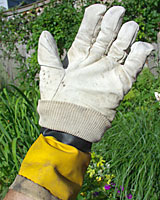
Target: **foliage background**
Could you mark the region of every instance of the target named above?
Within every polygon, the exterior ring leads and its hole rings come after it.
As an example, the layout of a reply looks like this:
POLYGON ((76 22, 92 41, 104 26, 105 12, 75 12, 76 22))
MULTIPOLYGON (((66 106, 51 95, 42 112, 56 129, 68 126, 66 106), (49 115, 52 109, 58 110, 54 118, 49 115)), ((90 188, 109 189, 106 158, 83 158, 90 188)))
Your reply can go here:
MULTIPOLYGON (((28 13, 17 14, 15 9, 13 17, 7 17, 4 12, 0 12, 0 48, 2 49, 5 57, 12 58, 19 63, 17 80, 19 81, 19 86, 9 86, 1 91, 0 96, 0 198, 3 198, 10 185, 17 173, 20 165, 28 149, 37 137, 39 133, 38 117, 36 109, 39 96, 38 81, 35 77, 39 70, 39 66, 37 62, 37 52, 38 38, 43 30, 48 30, 53 34, 58 46, 60 55, 62 55, 64 49, 68 50, 77 32, 86 7, 94 3, 103 3, 103 1, 88 0, 85 4, 82 2, 81 7, 76 9, 74 6, 75 1, 71 1, 62 0, 61 4, 53 1, 46 7, 41 15, 37 15, 37 10, 34 8, 28 13), (18 44, 25 44, 28 52, 33 52, 31 56, 27 59, 20 54, 18 48, 18 44)), ((82 191, 83 195, 79 195, 78 199, 125 199, 127 193, 131 192, 134 199, 153 200, 160 200, 159 184, 160 174, 159 167, 160 163, 159 154, 160 156, 159 144, 160 138, 159 123, 160 125, 159 116, 160 108, 159 103, 155 101, 154 94, 155 90, 160 92, 160 82, 159 75, 156 80, 149 71, 145 69, 123 101, 118 109, 117 114, 112 127, 105 135, 103 140, 99 143, 93 146, 93 150, 96 154, 96 157, 91 164, 90 169, 95 169, 94 177, 90 177, 90 173, 86 174, 85 182, 82 191), (123 186, 126 190, 117 195, 117 191, 115 188, 109 195, 103 185, 107 183, 105 177, 107 173, 116 175, 113 180, 118 187, 123 186), (110 164, 109 170, 102 161, 102 167, 96 166, 100 161, 101 158, 110 164), (94 195, 95 191, 100 193, 96 198, 94 195), (103 159, 98 156, 101 155, 103 159), (103 181, 96 181, 101 179, 103 181)), ((126 9, 126 14, 123 21, 134 20, 140 25, 140 29, 137 40, 153 42, 156 41, 156 36, 159 29, 159 24, 160 14, 159 12, 160 4, 159 0, 146 0, 142 1, 136 0, 122 0, 121 2, 113 0, 112 5, 123 5, 126 9)), ((105 3, 109 8, 112 3, 105 3)))
MULTIPOLYGON (((50 4, 44 8, 43 13, 39 15, 37 9, 33 8, 30 12, 26 12, 19 14, 17 14, 15 9, 13 16, 8 18, 2 11, 0 14, 0 49, 4 49, 3 50, 4 57, 13 58, 17 62, 19 62, 19 71, 18 75, 19 81, 24 85, 27 81, 27 84, 34 82, 36 74, 39 72, 39 66, 37 62, 37 57, 38 39, 40 35, 43 30, 47 30, 52 33, 57 43, 60 55, 62 55, 64 49, 68 50, 72 43, 77 32, 82 19, 85 8, 90 5, 96 3, 104 3, 100 0, 89 0, 84 3, 81 1, 79 9, 74 7, 76 1, 72 0, 62 0, 60 4, 58 1, 52 0, 50 4), (22 44, 26 45, 27 52, 30 52, 34 51, 31 56, 31 57, 27 59, 20 54, 18 48, 18 44, 22 44)), ((140 26, 140 30, 138 35, 137 40, 152 42, 156 42, 156 36, 159 29, 160 10, 160 4, 159 0, 146 0, 142 1, 136 0, 123 0, 120 2, 116 0, 114 1, 109 1, 112 3, 106 3, 107 7, 109 7, 112 5, 120 5, 126 7, 126 14, 124 18, 124 22, 130 20, 135 20, 140 26)))

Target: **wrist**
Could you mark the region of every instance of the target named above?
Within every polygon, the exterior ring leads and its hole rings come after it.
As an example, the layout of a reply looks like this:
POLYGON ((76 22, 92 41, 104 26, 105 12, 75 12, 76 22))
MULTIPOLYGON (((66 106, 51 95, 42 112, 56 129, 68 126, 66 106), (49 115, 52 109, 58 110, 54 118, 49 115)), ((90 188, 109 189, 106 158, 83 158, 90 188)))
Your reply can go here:
POLYGON ((43 127, 40 132, 42 133, 44 137, 48 136, 52 136, 53 137, 58 141, 64 143, 62 144, 66 144, 74 147, 83 152, 87 153, 91 152, 92 143, 78 137, 70 134, 68 133, 63 132, 49 129, 43 127))

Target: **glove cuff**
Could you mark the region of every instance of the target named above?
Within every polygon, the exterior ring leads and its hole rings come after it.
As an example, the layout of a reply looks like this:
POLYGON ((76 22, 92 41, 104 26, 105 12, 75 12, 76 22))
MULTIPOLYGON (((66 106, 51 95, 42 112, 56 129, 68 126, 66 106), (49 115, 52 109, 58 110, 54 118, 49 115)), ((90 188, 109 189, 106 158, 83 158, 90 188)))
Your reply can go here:
POLYGON ((62 131, 78 137, 90 142, 98 142, 101 138, 107 129, 111 127, 111 125, 109 121, 105 116, 98 112, 94 110, 90 109, 77 105, 69 103, 64 102, 52 101, 43 100, 39 100, 37 109, 40 116, 39 123, 42 127, 45 127, 54 130, 62 131))

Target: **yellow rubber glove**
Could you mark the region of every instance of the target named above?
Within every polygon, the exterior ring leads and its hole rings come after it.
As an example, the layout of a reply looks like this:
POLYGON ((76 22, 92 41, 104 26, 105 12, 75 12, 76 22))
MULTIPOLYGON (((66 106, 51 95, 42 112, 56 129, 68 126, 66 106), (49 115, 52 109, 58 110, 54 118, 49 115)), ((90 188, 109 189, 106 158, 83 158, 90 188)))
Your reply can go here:
POLYGON ((23 176, 32 181, 42 186, 48 190, 56 197, 63 200, 74 200, 79 192, 83 182, 83 178, 90 161, 90 153, 84 153, 69 145, 64 144, 58 141, 50 136, 45 137, 41 134, 39 137, 31 147, 28 152, 20 168, 19 175, 23 176))

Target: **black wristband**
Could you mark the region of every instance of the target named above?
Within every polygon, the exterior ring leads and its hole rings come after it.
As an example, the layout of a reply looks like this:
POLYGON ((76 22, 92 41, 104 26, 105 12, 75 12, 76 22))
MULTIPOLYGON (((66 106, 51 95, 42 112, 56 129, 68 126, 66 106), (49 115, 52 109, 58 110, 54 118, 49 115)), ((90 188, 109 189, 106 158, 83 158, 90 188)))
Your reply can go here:
POLYGON ((51 136, 58 140, 59 141, 65 144, 70 145, 74 147, 83 152, 91 152, 92 143, 78 137, 64 132, 53 130, 51 130, 47 128, 42 127, 40 131, 43 135, 44 136, 51 136))

